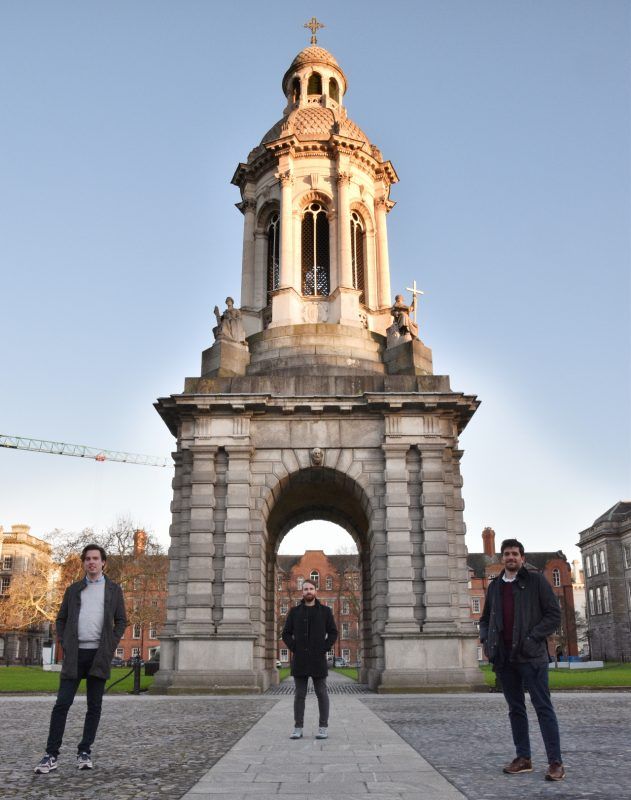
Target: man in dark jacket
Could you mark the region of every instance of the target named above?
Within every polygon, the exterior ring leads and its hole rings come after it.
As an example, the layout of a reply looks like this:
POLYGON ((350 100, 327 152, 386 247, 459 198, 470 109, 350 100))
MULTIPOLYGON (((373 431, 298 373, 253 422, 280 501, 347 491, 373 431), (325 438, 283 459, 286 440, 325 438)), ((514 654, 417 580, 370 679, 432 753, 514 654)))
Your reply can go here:
POLYGON ((35 772, 45 774, 56 768, 68 713, 81 680, 86 679, 87 707, 82 738, 78 746, 77 764, 79 769, 92 769, 91 750, 98 727, 105 684, 110 675, 111 659, 127 625, 123 594, 120 586, 111 581, 102 573, 107 558, 104 549, 98 545, 90 544, 83 549, 81 556, 85 577, 67 588, 56 620, 57 639, 63 646, 64 656, 57 699, 52 712, 45 755, 35 768, 35 772))
POLYGON ((313 679, 314 690, 317 696, 319 712, 319 729, 316 738, 325 740, 328 736, 329 702, 326 681, 328 670, 326 653, 331 650, 337 639, 338 633, 331 609, 321 604, 316 597, 317 591, 313 581, 304 581, 302 588, 303 598, 299 604, 291 609, 286 619, 281 637, 291 653, 291 670, 295 683, 294 714, 295 726, 290 738, 295 739, 302 738, 303 732, 305 701, 309 677, 313 679))
POLYGON ((547 637, 559 627, 561 616, 559 604, 549 583, 541 573, 526 568, 523 545, 515 539, 507 539, 500 545, 504 570, 490 582, 480 623, 480 638, 488 658, 499 678, 509 709, 509 717, 517 757, 502 769, 507 775, 533 771, 524 690, 527 689, 536 712, 549 764, 545 779, 554 781, 564 779, 565 771, 561 756, 559 729, 549 690, 547 637))

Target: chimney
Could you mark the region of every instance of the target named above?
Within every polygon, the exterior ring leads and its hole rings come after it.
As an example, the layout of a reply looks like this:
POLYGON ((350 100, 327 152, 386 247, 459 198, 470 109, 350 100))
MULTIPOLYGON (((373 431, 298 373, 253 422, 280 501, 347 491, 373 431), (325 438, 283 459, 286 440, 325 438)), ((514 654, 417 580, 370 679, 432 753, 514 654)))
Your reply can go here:
POLYGON ((494 557, 496 553, 495 546, 495 531, 490 527, 485 527, 482 533, 483 546, 483 550, 484 554, 490 557, 494 557))
POLYGON ((146 532, 142 529, 137 529, 139 530, 134 531, 134 556, 144 555, 146 550, 147 538, 146 532))

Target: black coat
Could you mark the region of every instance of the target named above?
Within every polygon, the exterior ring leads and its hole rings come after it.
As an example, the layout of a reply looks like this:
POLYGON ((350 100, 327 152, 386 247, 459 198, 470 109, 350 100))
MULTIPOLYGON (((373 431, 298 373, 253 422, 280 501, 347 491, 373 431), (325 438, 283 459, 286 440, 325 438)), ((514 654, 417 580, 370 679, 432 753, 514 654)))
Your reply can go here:
MULTIPOLYGON (((90 676, 106 679, 110 677, 111 660, 127 625, 124 601, 121 587, 105 576, 104 617, 100 643, 90 670, 90 676)), ((56 621, 57 640, 63 645, 64 655, 61 674, 61 678, 76 679, 78 675, 78 625, 81 602, 81 592, 86 586, 85 578, 72 584, 66 589, 56 621)))
POLYGON ((338 637, 338 633, 331 609, 323 605, 316 599, 312 614, 308 614, 308 609, 304 601, 290 610, 286 619, 282 634, 282 639, 292 653, 291 660, 291 675, 301 677, 309 676, 316 678, 326 677, 328 673, 326 654, 334 645, 338 637))
POLYGON ((511 653, 505 653, 502 639, 503 621, 501 583, 504 571, 490 582, 487 591, 484 609, 480 621, 480 640, 484 646, 489 661, 496 666, 501 666, 505 660, 522 663, 527 662, 539 665, 548 664, 547 637, 558 629, 561 619, 561 615, 559 603, 549 583, 543 574, 533 570, 529 570, 522 566, 512 584, 514 599, 514 620, 511 653))

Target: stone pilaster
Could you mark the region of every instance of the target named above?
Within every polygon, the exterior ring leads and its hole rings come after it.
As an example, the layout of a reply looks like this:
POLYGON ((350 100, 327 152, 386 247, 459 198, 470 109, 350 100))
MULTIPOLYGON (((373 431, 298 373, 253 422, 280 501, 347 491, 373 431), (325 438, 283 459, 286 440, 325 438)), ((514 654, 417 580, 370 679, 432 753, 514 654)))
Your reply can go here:
POLYGON ((345 288, 353 288, 352 261, 350 230, 350 211, 349 198, 350 174, 340 171, 337 176, 338 196, 338 228, 339 232, 338 241, 339 286, 345 288))
POLYGON ((292 236, 292 215, 293 181, 291 170, 278 173, 278 177, 281 185, 281 205, 280 214, 281 220, 280 265, 280 288, 293 287, 294 279, 292 236))
POLYGON ((375 201, 375 217, 377 240, 377 253, 378 289, 379 307, 391 306, 391 297, 389 263, 387 228, 386 218, 387 210, 387 200, 384 198, 380 198, 375 201))
POLYGON ((385 479, 386 493, 385 497, 386 517, 385 521, 387 542, 387 574, 388 586, 387 605, 388 611, 385 634, 419 633, 419 627, 414 617, 414 609, 410 599, 413 595, 413 578, 411 529, 409 511, 408 474, 406 462, 409 445, 402 443, 387 443, 382 445, 385 459, 385 479))
POLYGON ((244 215, 243 249, 242 256, 241 307, 252 308, 254 304, 255 280, 254 237, 256 200, 247 198, 239 205, 244 215))

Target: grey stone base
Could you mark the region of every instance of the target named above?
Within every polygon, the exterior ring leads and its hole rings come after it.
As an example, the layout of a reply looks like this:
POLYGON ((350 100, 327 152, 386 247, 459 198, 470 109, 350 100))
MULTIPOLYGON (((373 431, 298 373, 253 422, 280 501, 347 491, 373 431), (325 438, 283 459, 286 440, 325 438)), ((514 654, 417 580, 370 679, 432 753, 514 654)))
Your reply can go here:
POLYGON ((389 375, 406 374, 429 375, 433 374, 432 351, 419 340, 409 340, 383 351, 383 360, 387 371, 389 375))
POLYGON ((264 682, 252 671, 242 670, 211 671, 207 672, 195 671, 168 671, 160 670, 157 674, 153 685, 149 691, 153 694, 214 694, 218 695, 231 694, 259 694, 267 687, 260 684, 264 682))
POLYGON ((231 377, 244 375, 250 360, 250 355, 246 345, 224 340, 218 340, 210 347, 202 352, 202 360, 201 373, 202 377, 214 376, 219 377, 231 377))

